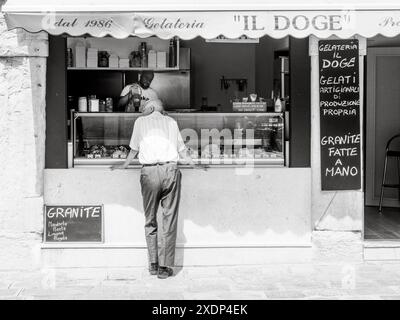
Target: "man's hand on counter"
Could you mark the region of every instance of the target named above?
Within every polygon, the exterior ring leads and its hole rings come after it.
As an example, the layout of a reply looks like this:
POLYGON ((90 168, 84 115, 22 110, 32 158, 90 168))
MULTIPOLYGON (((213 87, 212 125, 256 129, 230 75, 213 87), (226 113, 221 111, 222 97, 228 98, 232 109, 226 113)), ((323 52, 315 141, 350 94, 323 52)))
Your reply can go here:
POLYGON ((187 163, 189 162, 179 162, 179 165, 185 166, 185 168, 194 169, 201 169, 205 171, 210 167, 206 165, 193 162, 187 163))
POLYGON ((195 164, 195 168, 205 170, 203 171, 207 171, 209 167, 208 165, 201 164, 197 163, 199 164, 195 164))
POLYGON ((127 169, 132 160, 137 156, 138 152, 138 151, 131 149, 126 159, 123 164, 117 164, 110 167, 111 170, 120 169, 127 169))
POLYGON ((121 169, 127 169, 127 165, 126 167, 125 164, 115 164, 117 165, 113 165, 109 168, 112 170, 121 169))
POLYGON ((179 153, 179 158, 180 158, 178 163, 181 165, 184 165, 192 169, 202 169, 205 171, 207 171, 208 166, 206 166, 202 164, 196 163, 188 153, 188 151, 186 147, 185 149, 180 152, 179 153))

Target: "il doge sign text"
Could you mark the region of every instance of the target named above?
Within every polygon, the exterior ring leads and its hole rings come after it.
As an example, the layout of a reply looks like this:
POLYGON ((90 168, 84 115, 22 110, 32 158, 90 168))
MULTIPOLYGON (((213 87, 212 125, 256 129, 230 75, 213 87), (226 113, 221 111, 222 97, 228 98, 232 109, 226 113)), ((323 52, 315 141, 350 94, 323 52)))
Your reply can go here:
POLYGON ((393 36, 400 33, 400 10, 386 11, 349 11, 266 11, 232 12, 228 11, 218 12, 176 12, 108 13, 90 12, 74 13, 62 12, 20 13, 6 12, 6 20, 9 29, 20 27, 32 32, 44 30, 52 34, 60 34, 65 33, 75 36, 87 34, 98 37, 109 35, 118 38, 124 38, 131 36, 147 37, 155 35, 161 38, 166 39, 177 36, 183 39, 191 39, 198 36, 209 39, 223 35, 228 38, 238 38, 245 35, 251 38, 257 38, 267 35, 278 38, 290 35, 296 37, 306 37, 312 34, 323 39, 334 34, 345 39, 356 34, 366 37, 374 36, 379 33, 386 36, 393 36))

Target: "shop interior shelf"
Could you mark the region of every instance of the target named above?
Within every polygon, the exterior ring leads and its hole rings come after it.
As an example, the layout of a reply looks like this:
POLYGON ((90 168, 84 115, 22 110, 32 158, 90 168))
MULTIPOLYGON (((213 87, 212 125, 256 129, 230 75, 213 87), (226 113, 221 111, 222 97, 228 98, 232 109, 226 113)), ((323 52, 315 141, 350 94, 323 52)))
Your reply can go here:
MULTIPOLYGON (((167 111, 168 115, 172 116, 177 115, 183 117, 187 116, 206 117, 210 117, 210 115, 238 116, 240 115, 245 116, 243 115, 252 116, 281 116, 284 114, 281 112, 228 112, 230 113, 224 112, 171 112, 167 111)), ((141 116, 141 112, 74 112, 75 117, 100 117, 98 116, 105 117, 103 116, 112 117, 137 117, 141 116)))
POLYGON ((176 71, 181 69, 178 67, 156 68, 136 68, 132 67, 128 68, 124 68, 98 67, 68 67, 67 70, 70 71, 122 71, 150 71, 159 72, 176 71))
MULTIPOLYGON (((207 159, 203 158, 199 159, 193 159, 194 162, 198 164, 209 165, 224 165, 228 164, 236 166, 241 166, 239 165, 248 166, 253 163, 257 165, 284 165, 284 160, 281 156, 276 158, 253 159, 239 158, 215 159, 207 159)), ((83 157, 79 157, 74 159, 74 166, 97 166, 99 165, 110 166, 114 164, 121 164, 126 159, 99 158, 101 159, 88 159, 83 157)), ((140 165, 139 160, 134 160, 130 163, 133 165, 140 165)))

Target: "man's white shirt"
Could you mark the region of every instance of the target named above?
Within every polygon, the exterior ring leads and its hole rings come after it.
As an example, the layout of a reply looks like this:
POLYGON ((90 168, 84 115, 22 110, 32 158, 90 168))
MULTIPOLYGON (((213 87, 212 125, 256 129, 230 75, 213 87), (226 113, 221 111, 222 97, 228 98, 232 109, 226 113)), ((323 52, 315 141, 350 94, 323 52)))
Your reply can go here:
POLYGON ((179 159, 179 153, 185 149, 185 145, 181 135, 176 121, 170 117, 162 114, 158 111, 154 111, 150 115, 138 117, 134 124, 133 132, 129 145, 131 149, 138 151, 138 159, 141 164, 148 164, 168 162, 177 162, 179 159))

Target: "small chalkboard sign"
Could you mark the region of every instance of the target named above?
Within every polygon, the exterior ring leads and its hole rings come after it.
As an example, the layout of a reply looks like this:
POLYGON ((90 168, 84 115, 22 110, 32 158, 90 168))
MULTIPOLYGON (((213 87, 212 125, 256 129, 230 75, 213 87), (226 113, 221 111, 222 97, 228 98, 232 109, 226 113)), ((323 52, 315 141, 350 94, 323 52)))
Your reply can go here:
POLYGON ((321 190, 355 190, 361 188, 360 151, 360 96, 359 73, 359 46, 358 40, 319 40, 319 85, 320 107, 320 133, 321 155, 321 190))
POLYGON ((44 208, 44 221, 45 225, 44 232, 44 242, 103 242, 103 205, 95 205, 91 206, 85 205, 80 206, 76 205, 46 205, 44 208))

